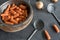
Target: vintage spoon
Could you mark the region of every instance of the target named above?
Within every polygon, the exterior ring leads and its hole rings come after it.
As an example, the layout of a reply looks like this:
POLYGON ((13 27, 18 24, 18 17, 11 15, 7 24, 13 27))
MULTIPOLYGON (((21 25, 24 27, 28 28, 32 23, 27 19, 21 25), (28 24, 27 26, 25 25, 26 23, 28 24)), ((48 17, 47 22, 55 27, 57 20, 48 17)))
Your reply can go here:
POLYGON ((55 7, 54 3, 50 3, 49 5, 48 3, 47 10, 48 12, 52 14, 59 24, 60 26, 60 21, 55 14, 56 7, 55 7))
POLYGON ((32 40, 31 39, 36 32, 43 29, 44 25, 44 22, 42 20, 38 19, 39 20, 34 21, 34 25, 33 23, 35 30, 32 34, 28 39, 28 40, 32 40))

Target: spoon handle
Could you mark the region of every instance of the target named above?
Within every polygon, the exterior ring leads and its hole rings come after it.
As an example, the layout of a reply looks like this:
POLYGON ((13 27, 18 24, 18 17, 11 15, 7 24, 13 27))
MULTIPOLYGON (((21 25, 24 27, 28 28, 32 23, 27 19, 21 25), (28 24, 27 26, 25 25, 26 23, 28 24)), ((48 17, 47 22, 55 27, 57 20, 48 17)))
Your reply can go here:
POLYGON ((52 14, 59 24, 60 26, 60 21, 55 14, 56 13, 52 13, 52 14))
POLYGON ((36 32, 37 32, 37 28, 28 39, 28 40, 32 40, 31 39, 36 32))

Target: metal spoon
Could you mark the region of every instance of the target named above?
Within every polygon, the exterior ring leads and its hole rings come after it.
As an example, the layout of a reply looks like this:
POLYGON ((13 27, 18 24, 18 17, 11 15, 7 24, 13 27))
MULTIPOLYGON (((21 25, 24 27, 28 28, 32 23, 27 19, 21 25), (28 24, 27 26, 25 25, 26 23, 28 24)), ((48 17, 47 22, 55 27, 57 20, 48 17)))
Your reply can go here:
POLYGON ((32 34, 28 39, 28 40, 32 40, 31 39, 36 32, 43 29, 44 25, 44 22, 41 20, 39 19, 35 21, 33 25, 34 25, 35 30, 32 34))
POLYGON ((60 21, 55 14, 56 7, 55 7, 54 3, 50 3, 49 5, 48 3, 47 10, 48 12, 52 14, 59 24, 60 26, 60 21))

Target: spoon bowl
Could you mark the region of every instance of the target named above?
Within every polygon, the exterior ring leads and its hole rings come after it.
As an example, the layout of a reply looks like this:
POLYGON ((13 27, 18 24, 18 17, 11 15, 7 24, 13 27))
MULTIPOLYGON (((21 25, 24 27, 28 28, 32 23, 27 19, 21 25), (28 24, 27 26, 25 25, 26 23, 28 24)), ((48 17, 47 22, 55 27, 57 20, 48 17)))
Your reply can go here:
POLYGON ((28 39, 28 40, 32 40, 31 39, 36 32, 40 30, 41 31, 44 27, 44 22, 40 19, 36 20, 35 20, 33 25, 34 25, 35 30, 34 31, 30 36, 28 39))
POLYGON ((44 26, 44 22, 40 19, 39 19, 35 21, 33 25, 34 25, 34 28, 38 30, 42 30, 44 26))
POLYGON ((50 3, 49 5, 48 3, 47 10, 50 14, 51 13, 55 12, 55 8, 56 9, 53 3, 50 3))

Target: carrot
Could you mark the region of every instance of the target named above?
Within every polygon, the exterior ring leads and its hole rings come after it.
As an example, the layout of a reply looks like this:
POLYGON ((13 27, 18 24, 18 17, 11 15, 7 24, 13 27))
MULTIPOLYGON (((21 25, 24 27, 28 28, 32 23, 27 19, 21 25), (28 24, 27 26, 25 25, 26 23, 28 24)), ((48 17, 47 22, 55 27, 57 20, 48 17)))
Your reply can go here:
POLYGON ((8 6, 4 13, 8 14, 9 12, 10 6, 12 5, 8 5, 8 6))
POLYGON ((4 23, 13 25, 15 23, 9 22, 5 21, 7 22, 4 23))
POLYGON ((48 32, 47 30, 44 30, 47 40, 50 40, 51 38, 51 37, 48 32))
POLYGON ((19 14, 17 14, 13 16, 14 18, 19 17, 19 14))
POLYGON ((20 18, 16 18, 16 21, 19 22, 20 18))
POLYGON ((16 8, 17 6, 14 4, 12 4, 12 7, 10 9, 12 10, 16 8))
POLYGON ((18 6, 22 9, 26 9, 26 6, 25 6, 21 4, 21 5, 18 6))
POLYGON ((57 25, 55 24, 54 23, 53 27, 58 34, 60 31, 57 25))
POLYGON ((18 24, 18 23, 12 16, 11 18, 11 22, 18 24))
POLYGON ((10 10, 12 14, 16 14, 17 13, 13 10, 10 10))

